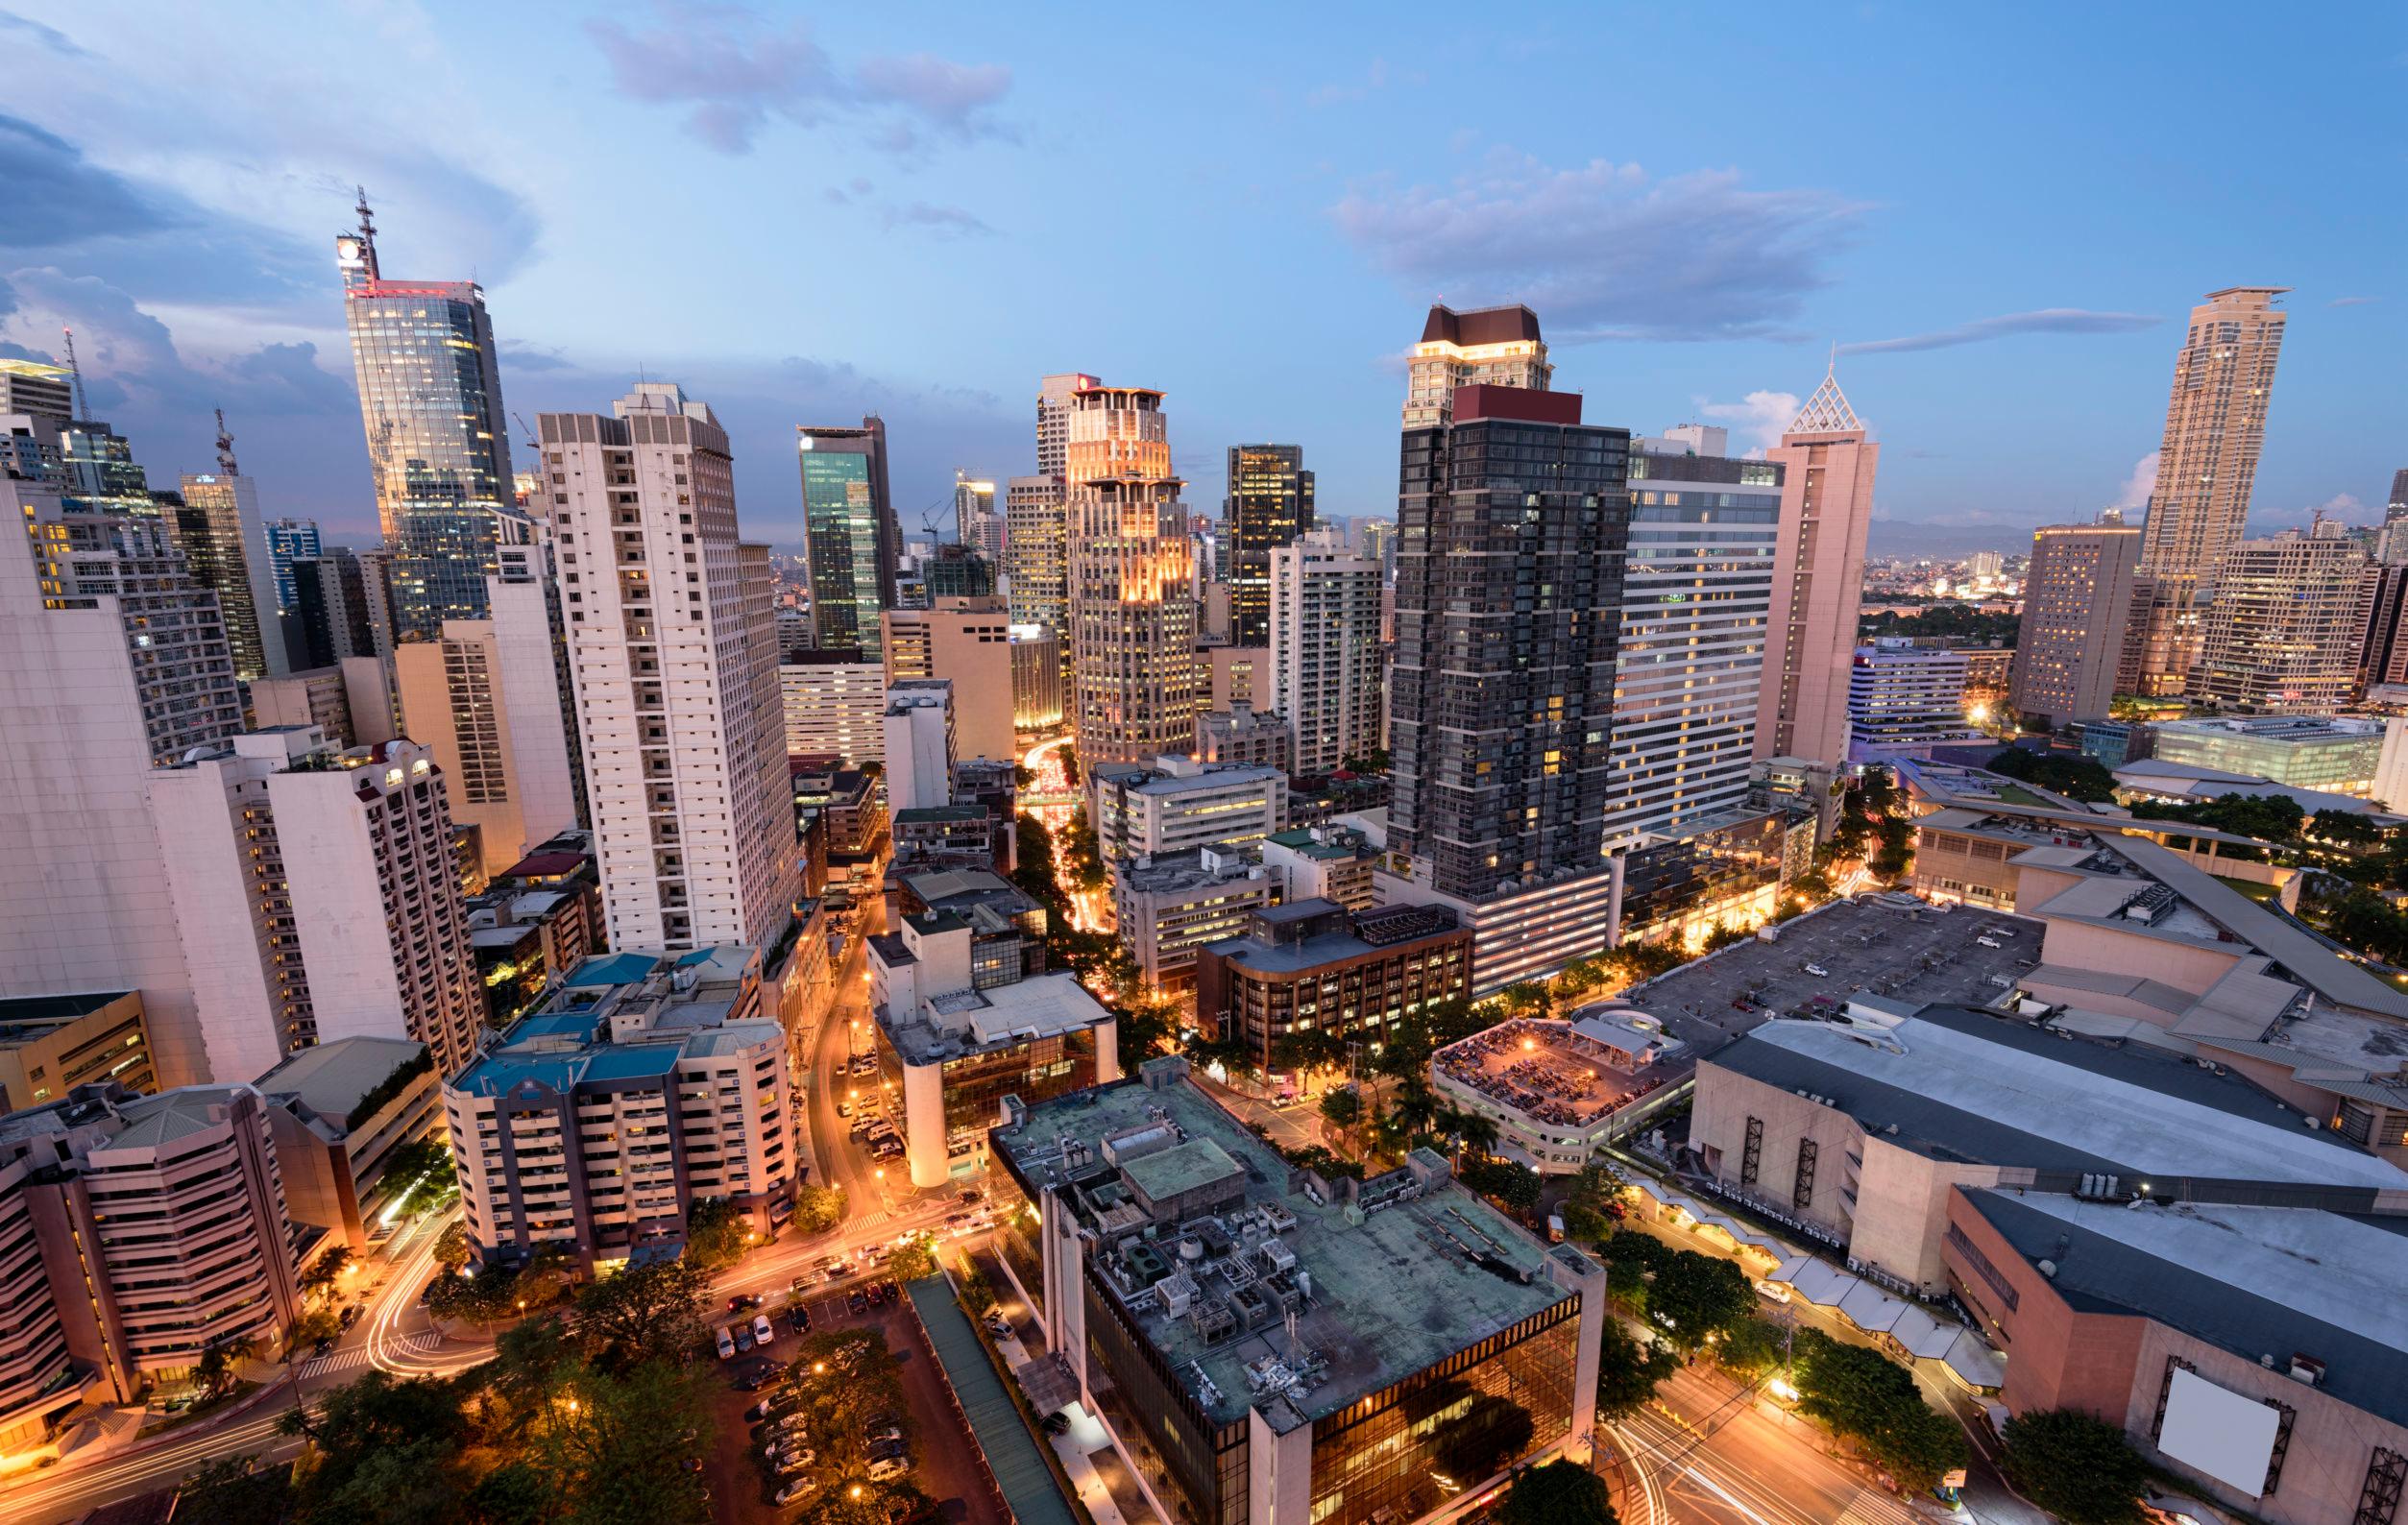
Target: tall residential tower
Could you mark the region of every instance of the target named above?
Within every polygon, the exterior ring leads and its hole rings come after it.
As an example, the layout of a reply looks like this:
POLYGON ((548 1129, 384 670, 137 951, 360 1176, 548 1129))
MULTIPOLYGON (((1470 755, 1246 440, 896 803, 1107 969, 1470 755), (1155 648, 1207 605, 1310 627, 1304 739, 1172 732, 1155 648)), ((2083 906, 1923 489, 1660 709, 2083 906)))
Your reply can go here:
POLYGON ((1270 554, 1275 547, 1289 545, 1314 529, 1314 473, 1302 468, 1301 447, 1290 445, 1240 445, 1228 448, 1224 518, 1229 549, 1229 565, 1219 569, 1219 579, 1229 584, 1231 644, 1256 646, 1268 644, 1271 622, 1270 554))
POLYGON ((1141 761, 1188 750, 1193 743, 1196 703, 1194 646, 1196 617, 1187 512, 1179 496, 1184 483, 1172 473, 1160 391, 1094 385, 1072 395, 1066 453, 1069 617, 1074 679, 1073 710, 1077 750, 1082 764, 1141 761))
POLYGON ((1847 758, 1849 687, 1861 601, 1862 573, 1879 452, 1836 382, 1836 372, 1830 372, 1767 456, 1782 469, 1782 496, 1765 658, 1757 707, 1756 758, 1790 757, 1817 766, 1836 767, 1847 758))

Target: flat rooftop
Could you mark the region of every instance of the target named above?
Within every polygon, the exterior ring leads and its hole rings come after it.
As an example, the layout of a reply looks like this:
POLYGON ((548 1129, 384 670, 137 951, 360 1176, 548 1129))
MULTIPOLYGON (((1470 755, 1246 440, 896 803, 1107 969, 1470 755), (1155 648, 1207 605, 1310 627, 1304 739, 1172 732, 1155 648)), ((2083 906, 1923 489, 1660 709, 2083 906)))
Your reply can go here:
POLYGON ((1438 1178, 1415 1194, 1405 1171, 1365 1185, 1362 1207, 1314 1200, 1296 1173, 1192 1082, 1181 1077, 1156 1091, 1134 1079, 1070 1094, 1032 1108, 1021 1123, 992 1135, 998 1153, 1032 1196, 1050 1182, 1082 1217, 1094 1202, 1120 1200, 1093 1253, 1106 1258, 1127 1243, 1191 1276, 1199 1297, 1236 1295, 1232 1282, 1209 1269, 1265 1247, 1257 1229, 1267 1223, 1310 1285, 1295 1325, 1317 1379, 1285 1394, 1253 1392, 1248 1368, 1293 1355, 1278 1318, 1207 1341, 1194 1319, 1168 1313, 1161 1283, 1114 1296, 1215 1423, 1231 1423, 1255 1407, 1281 1432, 1331 1413, 1573 1295, 1547 1277, 1546 1249, 1445 1174, 1442 1159, 1420 1162, 1438 1178), (1103 1158, 1106 1138, 1167 1124, 1179 1136, 1175 1146, 1131 1161, 1130 1173, 1149 1193, 1211 1182, 1225 1158, 1234 1167, 1243 1201, 1216 1217, 1162 1226, 1150 1242, 1123 1176, 1103 1158), (1204 1260, 1181 1259, 1178 1237, 1195 1237, 1207 1250, 1204 1260), (1080 1145, 1082 1163, 1065 1164, 1063 1140, 1080 1145))
POLYGON ((370 1036, 353 1036, 317 1044, 295 1052, 254 1083, 265 1095, 296 1095, 312 1112, 339 1126, 358 1102, 402 1066, 426 1060, 428 1051, 418 1041, 370 1036))
POLYGON ((1897 1130, 1891 1141, 1938 1159, 2052 1171, 2247 1181, 2408 1192, 2408 1174, 2305 1124, 2303 1117, 2234 1074, 2218 1075, 2174 1053, 2143 1046, 2120 1047, 2060 1035, 1972 1009, 1928 1006, 1882 1033, 1812 1020, 1775 1021, 1759 1028, 1709 1062, 1785 1090, 1828 1098, 1870 1131, 1897 1130))
POLYGON ((1440 1050, 1432 1058, 1432 1072, 1536 1123, 1585 1128, 1659 1087, 1672 1071, 1689 1068, 1665 1062, 1687 1053, 1687 1045, 1665 1032, 1658 1019, 1616 1003, 1593 1003, 1567 1020, 1515 1018, 1440 1050))
POLYGON ((2282 1370, 2297 1353, 2324 1363, 2320 1387, 2344 1401, 2398 1424, 2408 1424, 2408 1220, 2285 1208, 2187 1203, 2136 1208, 2056 1196, 1977 1189, 1966 1193, 1969 1203, 2031 1262, 2054 1261, 2053 1288, 2078 1312, 2144 1316, 2253 1362, 2270 1355, 2282 1370))
MULTIPOLYGON (((899 1019, 880 1007, 876 1014, 882 1031, 907 1064, 926 1064, 977 1053, 989 1048, 1083 1030, 1110 1015, 1072 973, 1044 973, 1006 984, 947 994, 933 1002, 934 1013, 917 1013, 899 1019)), ((909 959, 890 958, 889 965, 909 959)))

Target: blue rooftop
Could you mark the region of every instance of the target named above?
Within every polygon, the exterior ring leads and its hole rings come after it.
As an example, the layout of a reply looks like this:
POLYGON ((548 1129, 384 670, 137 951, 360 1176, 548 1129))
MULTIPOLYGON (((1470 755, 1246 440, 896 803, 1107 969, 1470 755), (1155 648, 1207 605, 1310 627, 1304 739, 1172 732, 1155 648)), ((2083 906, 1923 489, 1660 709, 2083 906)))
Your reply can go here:
POLYGON ((637 982, 653 973, 662 960, 657 955, 627 952, 593 957, 584 961, 565 981, 570 987, 613 986, 637 982))

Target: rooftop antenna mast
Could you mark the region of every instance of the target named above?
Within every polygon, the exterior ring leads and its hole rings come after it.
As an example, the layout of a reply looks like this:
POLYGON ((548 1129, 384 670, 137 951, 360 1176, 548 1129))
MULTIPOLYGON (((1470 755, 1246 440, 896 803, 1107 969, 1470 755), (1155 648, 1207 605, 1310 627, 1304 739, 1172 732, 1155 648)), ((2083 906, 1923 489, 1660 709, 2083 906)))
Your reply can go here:
POLYGON ((71 327, 62 326, 63 344, 74 389, 76 413, 79 420, 88 421, 90 417, 79 362, 76 355, 71 327))
POLYGON ((374 240, 376 228, 363 185, 357 188, 356 211, 358 215, 361 262, 366 278, 371 281, 380 278, 374 240))
POLYGON ((217 428, 216 442, 217 458, 222 473, 228 476, 237 476, 239 472, 232 448, 234 440, 227 428, 223 410, 221 406, 214 410, 217 428))

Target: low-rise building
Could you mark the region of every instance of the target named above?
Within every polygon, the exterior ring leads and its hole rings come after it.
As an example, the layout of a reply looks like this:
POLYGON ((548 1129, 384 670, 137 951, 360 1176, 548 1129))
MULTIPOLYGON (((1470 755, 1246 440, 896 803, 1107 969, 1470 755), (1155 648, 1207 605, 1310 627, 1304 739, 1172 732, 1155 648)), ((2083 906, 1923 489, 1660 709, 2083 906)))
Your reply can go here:
POLYGON ((1715 930, 1749 930, 1769 918, 1788 879, 1810 864, 1815 818, 1801 807, 1766 811, 1743 808, 1695 819, 1677 833, 1623 851, 1615 859, 1619 883, 1613 908, 1616 942, 1664 942, 1699 949, 1715 930))
POLYGON ((1211 844, 1255 842, 1286 827, 1287 777, 1280 768, 1248 763, 1204 763, 1183 755, 1157 757, 1153 764, 1101 763, 1087 769, 1090 821, 1096 833, 1099 855, 1108 866, 1121 859, 1181 853, 1211 844))
POLYGON ((515 1258, 554 1246, 593 1271, 682 1248, 690 1209, 703 1198, 724 1198, 765 1234, 791 1216, 802 1141, 783 1027, 765 1011, 758 950, 728 945, 672 956, 629 951, 589 960, 547 1005, 489 1045, 479 1060, 444 1087, 443 1101, 472 1252, 480 1263, 515 1258))
POLYGON ((290 1217, 304 1259, 336 1243, 362 1256, 393 1226, 381 1215, 415 1183, 387 1173, 397 1149, 442 1131, 441 1079, 425 1046, 408 1040, 352 1036, 300 1051, 259 1078, 255 1088, 270 1101, 269 1118, 290 1217))
POLYGON ((2384 720, 2304 716, 2253 716, 2169 721, 2153 725, 2150 757, 2172 765, 2199 765, 2268 779, 2277 784, 2363 796, 2372 793, 2381 759, 2386 724, 2384 720))
POLYGON ((543 997, 551 984, 597 951, 603 924, 598 874, 589 846, 567 842, 541 848, 510 865, 489 882, 484 892, 467 902, 470 935, 485 995, 487 1026, 504 1029, 543 997))
POLYGON ((885 665, 850 648, 788 650, 781 655, 778 675, 787 749, 790 756, 833 757, 850 768, 883 762, 888 684, 885 665))
POLYGON ((973 987, 1006 983, 1045 973, 1048 914, 1044 905, 988 869, 971 868, 914 872, 901 877, 892 921, 906 916, 946 912, 971 926, 973 987))
POLYGON ((1947 1195, 1952 1187, 2098 1195, 2104 1181, 2125 1195, 2207 1202, 2351 1204, 2347 1211, 2408 1210, 2408 1173, 2357 1148, 2242 1077, 2152 1046, 2085 1040, 1983 1010, 1926 1005, 1906 1016, 1890 1002, 1858 997, 1841 1020, 1785 1019, 1768 1022, 1699 1062, 1689 1148, 1726 1192, 1845 1251, 1849 1260, 1930 1295, 1946 1290, 1947 1195))
POLYGON ((1451 896, 1415 877, 1414 860, 1391 852, 1374 874, 1374 899, 1379 906, 1440 905, 1451 908, 1474 933, 1472 1000, 1482 1000, 1518 981, 1550 978, 1573 960, 1601 955, 1610 944, 1620 883, 1609 864, 1576 874, 1568 872, 1536 885, 1506 888, 1477 898, 1451 896))
POLYGON ((1282 900, 1326 899, 1353 912, 1369 909, 1374 903, 1373 871, 1379 856, 1363 830, 1332 823, 1274 834, 1263 840, 1263 864, 1277 882, 1282 900))
POLYGON ((1855 650, 1850 670, 1848 704, 1849 753, 1851 762, 1879 762, 1893 756, 1928 754, 1933 747, 1980 740, 1982 735, 1965 720, 1966 656, 1961 650, 1918 645, 1909 639, 1884 638, 1855 650))
POLYGON ((1224 844, 1180 853, 1123 859, 1113 877, 1112 890, 1119 939, 1138 964, 1148 984, 1162 990, 1183 989, 1193 982, 1199 949, 1242 933, 1253 912, 1275 902, 1276 888, 1262 865, 1258 850, 1224 844))
POLYGON ((1009 1095, 1027 1105, 1119 1077, 1116 1021, 1069 972, 1023 976, 1016 955, 997 951, 1012 939, 996 934, 990 907, 978 907, 968 916, 946 908, 905 915, 896 932, 871 937, 867 956, 872 1007, 881 1047, 900 1073, 905 1153, 914 1187, 927 1188, 984 1168, 987 1131, 1004 1121, 1003 1099, 1009 1095))
POLYGON ((1294 730, 1283 715, 1256 711, 1250 702, 1234 700, 1228 710, 1200 711, 1197 719, 1196 757, 1204 763, 1243 763, 1275 768, 1284 775, 1294 770, 1296 751, 1294 730))
POLYGON ((1444 1157, 1419 1149, 1398 1170, 1364 1180, 1329 1180, 1289 1166, 1191 1080, 1184 1058, 1148 1060, 1137 1079, 1033 1105, 994 1137, 996 1152, 1037 1210, 1047 1347, 1068 1353, 1075 1398, 1162 1462, 1155 1484, 1187 1518, 1234 1525, 1405 1525, 1487 1497, 1523 1462, 1590 1459, 1601 1333, 1609 1313, 1603 1268, 1569 1245, 1542 1246, 1455 1181, 1444 1157))
POLYGON ((139 991, 104 991, 0 1000, 0 1114, 50 1102, 81 1085, 112 1081, 139 1094, 158 1089, 139 991))
POLYGON ((900 872, 912 867, 991 866, 995 859, 995 820, 985 807, 971 804, 948 804, 895 811, 889 820, 893 851, 891 872, 900 872))
POLYGON ((1253 909, 1244 935, 1206 944, 1195 955, 1196 1012, 1200 1025, 1215 1040, 1241 1038, 1265 1069, 1280 1068, 1279 1046, 1292 1033, 1315 1029, 1368 1043, 1382 1043, 1407 1018, 1469 996, 1472 952, 1472 931, 1445 907, 1399 907, 1352 912, 1326 898, 1306 898, 1253 909))
POLYGON ((1588 1005, 1563 1020, 1513 1019, 1438 1051, 1431 1059, 1431 1085, 1450 1105, 1495 1122, 1499 1135, 1496 1151, 1544 1174, 1574 1174, 1590 1163, 1600 1147, 1689 1072, 1688 1045, 1667 1033, 1661 1020, 1622 1002, 1606 1001, 1588 1005))

